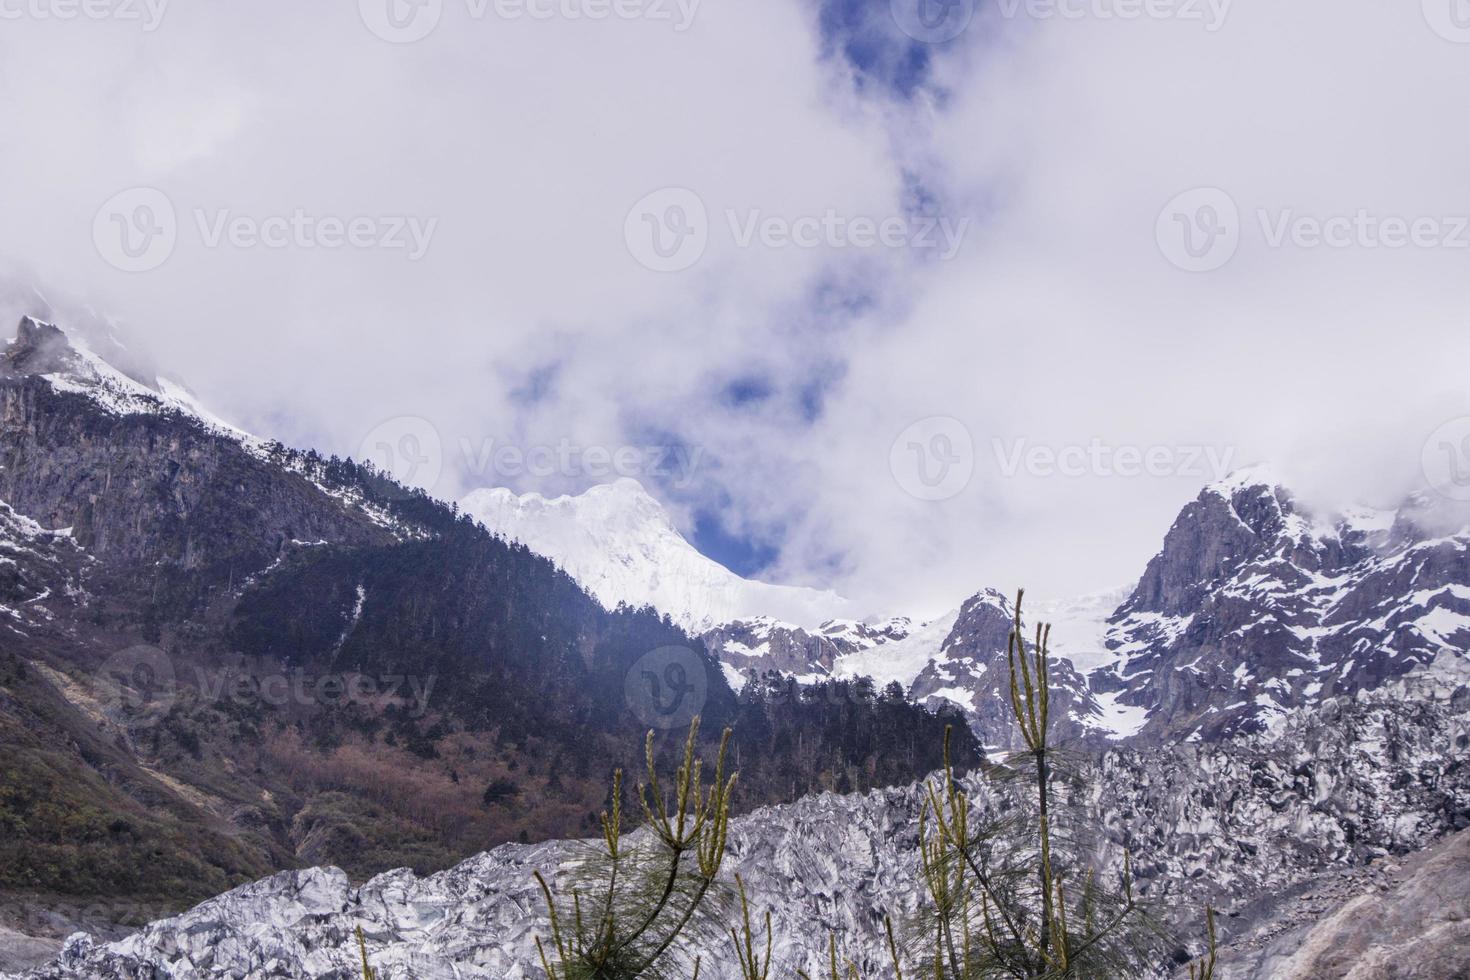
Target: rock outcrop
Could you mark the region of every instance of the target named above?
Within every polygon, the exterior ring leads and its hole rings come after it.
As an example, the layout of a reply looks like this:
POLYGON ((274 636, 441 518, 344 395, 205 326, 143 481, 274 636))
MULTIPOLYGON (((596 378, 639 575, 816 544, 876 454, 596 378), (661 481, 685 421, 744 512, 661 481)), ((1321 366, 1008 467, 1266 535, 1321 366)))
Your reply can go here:
POLYGON ((1462 831, 1400 863, 1390 862, 1375 875, 1339 874, 1290 896, 1299 904, 1312 903, 1314 916, 1272 935, 1271 930, 1282 919, 1303 919, 1289 909, 1264 923, 1265 938, 1253 933, 1225 947, 1218 980, 1317 980, 1329 977, 1345 980, 1453 980, 1470 977, 1470 831, 1462 831), (1324 899, 1331 903, 1325 911, 1318 904, 1324 899))
POLYGON ((1414 496, 1395 512, 1354 511, 1329 517, 1306 512, 1286 489, 1258 471, 1246 471, 1206 489, 1179 516, 1132 594, 1111 618, 1106 641, 1117 662, 1090 675, 1094 689, 1147 713, 1141 737, 1158 742, 1181 738, 1214 739, 1263 729, 1283 712, 1340 694, 1374 689, 1449 650, 1463 657, 1470 648, 1470 530, 1425 495, 1414 496))

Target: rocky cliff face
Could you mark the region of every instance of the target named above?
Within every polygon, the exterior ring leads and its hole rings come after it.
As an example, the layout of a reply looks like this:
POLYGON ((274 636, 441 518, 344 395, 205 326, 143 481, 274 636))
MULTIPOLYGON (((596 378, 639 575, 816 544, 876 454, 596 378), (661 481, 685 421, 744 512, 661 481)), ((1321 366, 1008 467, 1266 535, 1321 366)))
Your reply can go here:
MULTIPOLYGON (((1470 674, 1448 657, 1439 666, 1376 692, 1328 700, 1319 711, 1293 712, 1268 733, 1210 745, 1109 752, 1091 772, 1093 808, 1102 815, 1099 860, 1116 869, 1125 846, 1133 855, 1141 892, 1164 918, 1197 932, 1199 907, 1209 901, 1221 909, 1224 977, 1258 979, 1339 974, 1274 971, 1288 954, 1299 964, 1320 964, 1329 944, 1309 933, 1287 952, 1277 945, 1265 959, 1250 936, 1282 936, 1298 925, 1307 902, 1271 902, 1272 895, 1308 894, 1326 876, 1346 871, 1370 882, 1380 870, 1470 822, 1470 674)), ((374 966, 389 980, 489 975, 513 980, 538 975, 532 938, 546 929, 532 871, 567 873, 587 844, 556 842, 534 847, 506 845, 428 879, 398 870, 356 888, 335 868, 286 873, 246 886, 120 942, 103 945, 75 936, 57 961, 29 976, 53 979, 293 975, 344 980, 355 975, 355 926, 364 927, 374 966)), ((757 811, 733 823, 727 872, 743 876, 757 906, 772 909, 780 968, 819 969, 829 930, 838 933, 847 955, 872 975, 884 975, 883 914, 901 921, 921 902, 915 849, 922 793, 912 787, 845 797, 827 794, 757 811)), ((1447 904, 1426 923, 1414 917, 1431 902, 1436 875, 1453 872, 1458 858, 1433 867, 1394 894, 1394 915, 1328 919, 1318 929, 1356 932, 1352 945, 1380 958, 1429 934, 1452 949, 1460 924, 1447 904)), ((712 978, 738 977, 726 949, 712 949, 703 963, 712 978)), ((969 782, 978 806, 993 800, 982 776, 969 782)), ((1405 973, 1363 973, 1363 977, 1450 975, 1405 973)))
POLYGON ((1134 591, 1111 619, 1107 642, 1118 662, 1092 675, 1093 687, 1147 713, 1143 736, 1160 740, 1182 737, 1210 739, 1259 730, 1284 711, 1336 694, 1377 687, 1448 650, 1463 654, 1470 649, 1470 532, 1460 523, 1447 524, 1427 497, 1415 497, 1394 513, 1358 511, 1336 516, 1316 516, 1301 509, 1288 491, 1253 471, 1205 489, 1180 515, 1134 591))
POLYGON ((1373 867, 1344 869, 1324 874, 1284 894, 1262 900, 1264 914, 1225 947, 1217 974, 1220 980, 1313 980, 1330 977, 1352 980, 1440 980, 1470 976, 1470 831, 1461 831, 1404 860, 1386 860, 1373 867))
POLYGON ((741 674, 753 670, 759 673, 773 671, 810 680, 818 680, 833 676, 837 661, 843 657, 908 637, 911 626, 910 620, 902 618, 871 624, 850 620, 830 620, 811 630, 768 617, 736 620, 703 633, 704 642, 724 662, 741 674))
POLYGON ((36 522, 15 512, 10 506, 0 501, 0 629, 24 637, 30 629, 47 624, 57 616, 73 610, 84 595, 82 588, 83 570, 89 558, 72 537, 71 531, 48 531, 36 522))
MULTIPOLYGON (((922 703, 945 701, 960 703, 985 745, 1008 751, 1024 748, 1014 723, 1011 706, 1008 643, 1014 620, 1014 602, 995 590, 986 590, 965 601, 937 656, 928 663, 909 687, 910 696, 922 703)), ((1097 723, 1102 710, 1089 690, 1086 681, 1065 658, 1053 657, 1050 669, 1052 734, 1060 742, 1073 743, 1101 738, 1104 733, 1097 723)), ((1027 650, 1034 652, 1035 632, 1026 633, 1027 650)))
MULTIPOLYGON (((1112 611, 1067 615, 1054 636, 1058 736, 1092 748, 1126 740, 1165 745, 1179 739, 1215 740, 1263 730, 1276 716, 1338 694, 1375 689, 1446 651, 1463 656, 1470 650, 1470 529, 1464 517, 1422 493, 1389 512, 1358 508, 1336 515, 1314 515, 1262 470, 1248 470, 1207 488, 1182 510, 1137 584, 1112 611)), ((711 645, 733 667, 761 666, 801 677, 872 677, 881 685, 896 681, 919 704, 957 704, 987 745, 1015 748, 1009 716, 1006 645, 1011 623, 1010 598, 990 588, 970 597, 954 615, 896 636, 871 635, 851 651, 780 623, 736 624, 711 634, 711 645)), ((1028 637, 1031 623, 1056 609, 1028 609, 1028 637)))
POLYGON ((322 489, 300 474, 266 461, 263 444, 206 422, 182 402, 125 375, 71 345, 57 327, 26 319, 0 360, 0 500, 46 528, 66 527, 75 543, 94 558, 114 589, 136 584, 137 565, 153 564, 158 575, 199 592, 247 577, 271 564, 292 541, 362 544, 391 542, 397 538, 359 508, 325 505, 322 489))

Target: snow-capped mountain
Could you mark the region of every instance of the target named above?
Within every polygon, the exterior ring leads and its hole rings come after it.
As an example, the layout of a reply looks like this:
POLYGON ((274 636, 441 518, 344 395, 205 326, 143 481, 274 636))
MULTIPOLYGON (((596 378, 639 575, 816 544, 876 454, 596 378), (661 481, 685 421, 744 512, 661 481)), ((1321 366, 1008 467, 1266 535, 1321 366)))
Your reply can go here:
MULTIPOLYGON (((1009 711, 1009 668, 1006 645, 1014 620, 1014 597, 989 588, 970 597, 957 611, 914 629, 906 636, 838 658, 830 673, 843 679, 869 675, 879 684, 898 683, 912 701, 934 708, 947 704, 960 707, 985 744, 1004 751, 1018 747, 1017 736, 1009 711)), ((1139 727, 1139 711, 1092 692, 1085 677, 1068 654, 1076 656, 1084 665, 1098 660, 1093 648, 1102 648, 1108 596, 1100 596, 1064 603, 1036 604, 1039 614, 1026 605, 1027 643, 1034 641, 1034 623, 1049 622, 1048 611, 1065 613, 1059 625, 1053 624, 1051 649, 1054 731, 1063 740, 1083 739, 1099 745, 1133 735, 1139 727), (1063 632, 1071 627, 1070 640, 1063 632)))
POLYGON ((1093 688, 1147 713, 1146 735, 1214 738, 1263 728, 1275 715, 1326 696, 1374 688, 1447 650, 1463 657, 1470 648, 1470 529, 1446 515, 1429 495, 1415 495, 1393 512, 1354 509, 1342 514, 1312 514, 1264 470, 1252 468, 1206 488, 1180 514, 1135 589, 1110 620, 1105 642, 1116 662, 1093 672, 1093 688))
MULTIPOLYGON (((125 350, 108 334, 101 341, 113 349, 107 359, 95 352, 83 336, 62 331, 57 325, 26 315, 19 322, 16 337, 0 353, 0 380, 40 379, 57 395, 80 395, 108 417, 156 416, 162 419, 180 419, 214 436, 226 439, 257 460, 291 471, 323 492, 349 506, 400 538, 422 537, 422 530, 392 519, 384 507, 370 503, 355 489, 329 485, 311 454, 289 450, 280 443, 263 439, 231 424, 203 405, 183 383, 137 366, 125 371, 116 366, 110 358, 120 359, 125 350)), ((93 323, 93 335, 100 328, 93 323)))
MULTIPOLYGON (((731 623, 706 633, 703 641, 723 661, 734 685, 744 674, 774 671, 801 681, 871 679, 878 689, 896 683, 910 700, 930 708, 959 707, 985 744, 1002 751, 1019 745, 1009 710, 1007 642, 1014 618, 1014 597, 987 588, 967 599, 960 609, 922 625, 901 619, 874 625, 837 621, 810 632, 769 618, 731 623)), ((1052 642, 1053 713, 1057 737, 1101 744, 1136 734, 1143 712, 1106 694, 1097 697, 1066 652, 1074 652, 1085 665, 1106 660, 1105 635, 1108 596, 1038 606, 1065 613, 1064 625, 1074 629, 1071 643, 1052 642)), ((1045 618, 1026 613, 1027 630, 1045 618)))
MULTIPOLYGON (((950 615, 917 627, 905 617, 869 622, 854 618, 853 604, 832 593, 746 580, 701 554, 681 536, 663 506, 633 480, 625 479, 575 495, 549 499, 533 493, 518 496, 505 488, 476 490, 460 501, 460 509, 492 530, 555 560, 606 606, 650 604, 702 638, 725 666, 729 681, 738 686, 749 673, 775 671, 802 681, 869 676, 880 687, 897 682, 911 699, 934 708, 947 703, 964 709, 990 744, 1009 747, 1012 733, 1000 694, 1006 677, 1005 644, 1012 617, 1010 599, 993 590, 983 590, 950 615)), ((1066 659, 1057 659, 1057 680, 1065 709, 1058 714, 1067 735, 1119 736, 1133 733, 1136 708, 1106 706, 1092 698, 1085 682, 1066 659)), ((1113 608, 1103 596, 1046 607, 1063 613, 1072 635, 1058 638, 1057 652, 1073 653, 1084 664, 1108 659, 1102 640, 1106 618, 1113 608)))
MULTIPOLYGON (((1415 494, 1394 511, 1357 508, 1322 516, 1306 510, 1267 470, 1255 466, 1207 487, 1181 512, 1135 587, 1071 600, 1026 605, 1027 622, 1051 621, 1060 735, 1098 743, 1136 737, 1162 742, 1178 737, 1214 739, 1263 728, 1273 717, 1332 695, 1375 688, 1446 651, 1463 657, 1470 648, 1470 527, 1428 494, 1415 494)), ((898 635, 872 635, 858 650, 825 649, 803 664, 804 645, 779 624, 763 623, 754 632, 757 654, 778 649, 780 656, 754 659, 741 631, 727 629, 712 637, 711 646, 734 666, 776 669, 799 676, 872 677, 880 686, 896 681, 918 704, 958 704, 987 745, 1012 748, 1014 740, 1005 708, 1008 673, 1005 650, 1013 613, 1008 595, 989 588, 975 594, 956 612, 898 635)))
MULTIPOLYGON (((1275 715, 1335 693, 1374 688, 1445 649, 1465 653, 1470 639, 1470 529, 1449 527, 1428 496, 1415 496, 1394 512, 1357 508, 1335 515, 1311 515, 1265 470, 1256 466, 1207 487, 1181 513, 1136 585, 1116 592, 1026 605, 1026 623, 1051 622, 1060 735, 1100 744, 1126 738, 1167 739, 1177 734, 1211 739, 1259 729, 1275 715)), ((556 559, 605 605, 648 602, 700 634, 737 687, 748 674, 773 671, 805 681, 870 677, 879 688, 895 682, 918 704, 960 706, 987 745, 1012 748, 1014 738, 1006 708, 1008 677, 1005 649, 1013 615, 1010 594, 983 588, 952 613, 921 625, 902 619, 867 623, 851 618, 851 605, 831 594, 746 581, 701 555, 681 537, 661 505, 632 481, 622 481, 570 498, 517 497, 506 490, 476 491, 461 506, 489 527, 556 559)))
MULTIPOLYGON (((1232 980, 1314 980, 1327 975, 1309 927, 1364 895, 1374 895, 1381 914, 1357 918, 1354 936, 1364 955, 1388 955, 1403 943, 1450 966, 1440 977, 1468 965, 1459 921, 1470 848, 1452 843, 1454 861, 1436 852, 1443 874, 1431 903, 1397 861, 1441 836, 1470 826, 1470 672, 1452 656, 1372 694, 1340 698, 1284 716, 1270 732, 1215 744, 1112 750, 1090 764, 1099 837, 1093 857, 1115 871, 1130 851, 1138 890, 1173 925, 1196 930, 1199 908, 1208 903, 1220 909, 1221 965, 1232 980)), ((541 975, 534 940, 548 931, 535 873, 568 875, 586 857, 586 842, 558 841, 532 846, 505 845, 428 878, 398 869, 356 886, 336 867, 285 872, 235 890, 108 945, 74 935, 56 961, 28 975, 36 980, 119 980, 126 977, 299 976, 346 980, 359 975, 356 929, 362 927, 372 967, 386 980, 487 976, 520 980, 541 975)), ((732 820, 725 876, 741 875, 755 910, 771 910, 778 976, 803 968, 819 976, 829 932, 841 937, 843 954, 870 976, 887 976, 883 915, 905 923, 924 899, 916 847, 923 790, 913 786, 845 796, 823 793, 732 820)), ((722 980, 740 976, 728 947, 706 949, 701 974, 722 980)), ((978 808, 997 802, 983 777, 965 783, 978 808)))
POLYGON ((16 338, 0 356, 0 376, 41 376, 57 391, 84 394, 109 414, 122 415, 178 412, 220 434, 257 444, 261 442, 206 410, 184 386, 168 378, 148 376, 135 369, 134 373, 125 372, 94 352, 78 334, 67 335, 53 324, 26 315, 19 322, 16 338))
MULTIPOLYGON (((738 688, 751 673, 775 672, 806 682, 867 676, 880 688, 896 682, 913 701, 932 707, 958 705, 992 746, 1010 747, 1013 739, 1003 688, 1006 677, 1005 644, 1012 617, 1010 598, 985 589, 952 613, 925 625, 903 618, 858 620, 852 603, 833 593, 746 580, 701 554, 683 538, 662 505, 633 480, 625 479, 575 495, 549 499, 534 493, 519 496, 504 488, 475 490, 460 502, 460 509, 493 531, 555 560, 605 606, 649 604, 699 636, 724 665, 728 681, 738 688)), ((1066 736, 1121 737, 1135 732, 1138 709, 1095 699, 1069 660, 1057 657, 1060 725, 1066 736)), ((1056 652, 1088 665, 1109 660, 1103 641, 1107 618, 1123 595, 1094 597, 1042 607, 1061 614, 1069 631, 1057 631, 1056 652)))
POLYGON ((747 580, 700 553, 682 536, 664 508, 636 480, 625 478, 594 487, 579 495, 548 498, 536 493, 518 495, 505 488, 477 489, 460 500, 459 508, 496 534, 521 543, 556 562, 606 607, 650 605, 695 634, 737 620, 767 617, 811 630, 830 620, 864 618, 854 604, 833 592, 747 580))
MULTIPOLYGON (((985 744, 1007 750, 1022 748, 1011 711, 1008 643, 1014 624, 1015 609, 1012 599, 995 590, 985 590, 965 601, 936 658, 931 659, 909 687, 910 697, 921 703, 945 700, 961 705, 985 744)), ((1052 731, 1060 741, 1086 736, 1106 737, 1110 732, 1096 724, 1103 712, 1092 696, 1085 680, 1066 657, 1052 656, 1050 667, 1052 731)), ((1028 644, 1034 643, 1035 635, 1029 628, 1024 635, 1028 644)))

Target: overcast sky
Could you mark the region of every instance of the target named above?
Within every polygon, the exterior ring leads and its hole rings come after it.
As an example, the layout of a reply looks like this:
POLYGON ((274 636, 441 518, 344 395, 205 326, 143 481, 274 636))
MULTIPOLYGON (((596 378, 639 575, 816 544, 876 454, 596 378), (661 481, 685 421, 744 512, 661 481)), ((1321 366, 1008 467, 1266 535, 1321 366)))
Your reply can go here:
POLYGON ((393 465, 448 499, 487 484, 565 493, 629 471, 668 504, 705 550, 765 579, 834 587, 877 608, 936 612, 986 584, 1064 593, 1109 589, 1136 576, 1184 502, 1227 467, 1266 461, 1313 500, 1388 502, 1424 479, 1422 463, 1470 431, 1470 244, 1470 13, 1461 1, 996 0, 978 5, 907 0, 358 0, 219 2, 0 0, 0 252, 50 291, 90 302, 218 412, 256 432, 353 456, 394 447, 393 465))

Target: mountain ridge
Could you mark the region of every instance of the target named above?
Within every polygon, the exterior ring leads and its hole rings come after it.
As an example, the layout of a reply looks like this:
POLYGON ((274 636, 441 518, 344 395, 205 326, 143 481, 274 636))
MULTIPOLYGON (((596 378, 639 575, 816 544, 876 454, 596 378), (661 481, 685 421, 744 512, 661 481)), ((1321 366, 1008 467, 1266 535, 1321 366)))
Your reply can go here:
POLYGON ((1351 509, 1341 514, 1316 514, 1299 505, 1290 491, 1257 469, 1207 487, 1180 514, 1131 595, 1110 618, 1106 642, 1115 662, 1092 672, 1094 687, 1151 713, 1144 731, 1161 736, 1216 736, 1261 729, 1276 714, 1323 695, 1376 687, 1449 649, 1463 657, 1470 648, 1470 526, 1443 533, 1437 504, 1425 494, 1413 494, 1394 512, 1351 509))
MULTIPOLYGON (((1453 531, 1455 514, 1442 514, 1427 494, 1412 495, 1394 510, 1353 507, 1322 515, 1303 507, 1267 466, 1244 467, 1205 487, 1181 511, 1138 580, 1128 589, 1028 606, 1027 623, 1054 621, 1053 650, 1063 735, 1099 746, 1126 739, 1219 738, 1241 731, 1260 731, 1277 714, 1340 690, 1376 687, 1445 649, 1470 650, 1470 525, 1453 531)), ((703 637, 737 687, 745 676, 770 672, 804 681, 869 677, 881 688, 895 682, 916 704, 959 706, 986 743, 1003 749, 1016 744, 1004 706, 1005 645, 1013 615, 1010 596, 988 587, 967 598, 960 608, 928 623, 830 620, 808 627, 765 612, 705 627, 703 637)), ((598 559, 596 538, 587 533, 568 571, 580 580, 599 564, 614 565, 639 547, 628 542, 650 524, 692 554, 657 501, 633 485, 598 488, 548 503, 569 511, 594 500, 576 522, 620 524, 619 506, 634 507, 639 517, 614 533, 618 547, 598 559)), ((664 600, 642 585, 608 576, 598 579, 602 602, 664 600)), ((555 558, 569 550, 546 529, 523 536, 555 558)), ((491 524, 514 537, 519 508, 498 510, 491 524)), ((497 491, 497 499, 540 501, 497 491)))
MULTIPOLYGON (((746 807, 828 787, 856 788, 911 779, 938 760, 946 719, 841 682, 794 697, 757 687, 736 695, 702 643, 648 610, 606 610, 553 563, 369 467, 225 430, 189 405, 90 358, 56 327, 27 319, 0 359, 0 828, 0 899, 16 891, 182 902, 282 868, 335 863, 364 876, 390 866, 443 867, 490 842, 572 836, 591 831, 606 800, 605 771, 638 764, 647 728, 687 727, 691 710, 705 716, 705 748, 730 724, 745 760, 746 807), (912 752, 877 751, 900 730, 915 735, 912 752)), ((967 735, 960 749, 969 765, 980 757, 967 735)))

